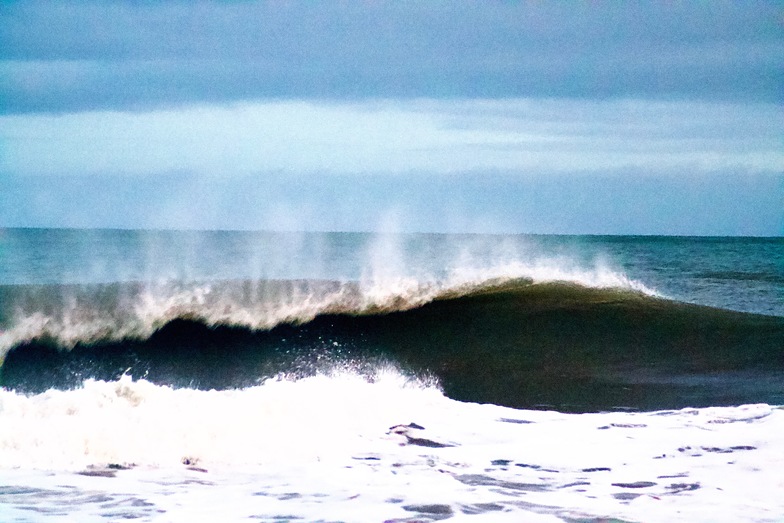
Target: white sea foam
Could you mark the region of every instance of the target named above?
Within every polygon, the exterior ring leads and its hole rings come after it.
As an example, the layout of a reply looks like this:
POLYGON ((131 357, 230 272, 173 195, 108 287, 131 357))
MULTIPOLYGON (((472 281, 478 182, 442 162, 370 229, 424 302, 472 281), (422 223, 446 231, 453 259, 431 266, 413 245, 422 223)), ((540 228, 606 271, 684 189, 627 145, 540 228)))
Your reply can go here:
MULTIPOLYGON (((0 467, 81 468, 93 463, 133 463, 152 466, 174 466, 187 456, 208 464, 267 464, 281 460, 312 459, 321 453, 326 457, 348 444, 353 446, 369 425, 375 408, 390 413, 394 403, 406 406, 426 398, 442 398, 438 390, 392 370, 380 369, 373 376, 372 383, 350 372, 324 374, 296 382, 283 379, 268 380, 264 385, 241 390, 209 391, 174 389, 125 376, 114 382, 87 380, 81 388, 69 391, 51 390, 39 395, 28 396, 0 390, 0 467)), ((373 432, 385 428, 385 419, 373 428, 373 432)))
POLYGON ((27 396, 0 390, 0 470, 14 488, 0 489, 0 514, 42 514, 54 509, 64 517, 97 521, 121 510, 142 520, 173 521, 239 520, 254 516, 266 521, 280 515, 307 520, 378 521, 452 514, 455 521, 541 521, 602 517, 641 521, 772 521, 784 517, 784 475, 784 410, 764 405, 642 413, 567 414, 461 403, 444 397, 432 384, 414 381, 392 369, 381 369, 372 381, 347 372, 296 380, 271 380, 258 387, 229 391, 176 390, 126 376, 115 382, 87 381, 82 389, 27 396), (134 466, 128 470, 106 469, 107 464, 134 466), (36 488, 49 494, 35 496, 36 488))

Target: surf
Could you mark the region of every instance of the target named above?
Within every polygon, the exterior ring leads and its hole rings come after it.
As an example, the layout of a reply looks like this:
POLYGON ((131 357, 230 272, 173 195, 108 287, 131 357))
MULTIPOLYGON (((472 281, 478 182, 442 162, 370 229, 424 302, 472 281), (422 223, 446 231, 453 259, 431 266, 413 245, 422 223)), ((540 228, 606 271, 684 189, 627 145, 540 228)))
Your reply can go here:
MULTIPOLYGON (((197 307, 168 309, 148 335, 117 336, 117 331, 78 340, 64 350, 62 339, 44 334, 16 344, 9 351, 0 372, 3 386, 34 394, 52 387, 66 389, 79 387, 85 379, 116 380, 126 372, 158 384, 187 388, 224 390, 251 387, 278 375, 297 380, 342 367, 372 379, 373 369, 390 363, 412 376, 433 378, 452 399, 517 407, 557 408, 568 411, 673 408, 689 405, 727 405, 761 401, 781 404, 781 391, 764 378, 784 369, 784 318, 750 314, 676 302, 627 287, 593 287, 574 282, 492 278, 438 288, 421 285, 405 293, 362 294, 359 286, 332 282, 268 282, 263 294, 269 298, 272 289, 295 297, 294 287, 322 297, 291 314, 290 300, 284 319, 265 324, 232 320, 249 312, 226 309, 224 301, 203 299, 197 307), (734 380, 745 385, 730 393, 725 389, 734 380)), ((247 283, 228 286, 232 289, 245 289, 248 303, 247 283)))
POLYGON ((0 409, 0 465, 9 481, 0 491, 3 512, 23 521, 45 514, 84 520, 168 517, 240 519, 427 520, 475 515, 493 520, 603 518, 667 521, 675 514, 695 520, 764 519, 782 512, 777 489, 782 429, 782 309, 779 301, 781 240, 672 238, 402 236, 84 231, 11 231, 0 279, 0 409))

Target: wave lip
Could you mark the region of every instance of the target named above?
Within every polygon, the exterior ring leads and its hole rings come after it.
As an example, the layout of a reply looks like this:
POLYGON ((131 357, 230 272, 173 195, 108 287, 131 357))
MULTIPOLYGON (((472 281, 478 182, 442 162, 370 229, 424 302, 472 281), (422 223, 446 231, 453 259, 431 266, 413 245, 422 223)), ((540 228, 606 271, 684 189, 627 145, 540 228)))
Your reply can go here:
POLYGON ((136 282, 89 285, 50 285, 0 286, 0 326, 0 360, 12 347, 31 340, 45 338, 66 349, 80 343, 147 338, 160 327, 177 318, 195 319, 211 326, 232 325, 258 330, 268 330, 278 325, 307 323, 319 315, 332 314, 362 315, 388 313, 413 309, 438 299, 466 296, 481 290, 509 284, 536 284, 556 281, 569 282, 588 287, 629 289, 655 296, 655 291, 623 275, 601 267, 589 270, 544 264, 529 266, 517 262, 488 268, 452 268, 446 278, 396 276, 392 275, 357 281, 305 280, 233 280, 187 283, 179 282, 145 283, 136 282))

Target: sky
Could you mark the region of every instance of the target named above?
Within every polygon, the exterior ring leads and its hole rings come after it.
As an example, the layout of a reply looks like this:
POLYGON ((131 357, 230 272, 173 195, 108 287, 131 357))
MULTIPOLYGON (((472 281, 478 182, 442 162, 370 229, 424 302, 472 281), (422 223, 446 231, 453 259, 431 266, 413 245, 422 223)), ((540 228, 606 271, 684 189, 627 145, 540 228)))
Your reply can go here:
POLYGON ((0 227, 71 227, 515 233, 732 235, 783 236, 784 228, 784 2, 514 2, 510 1, 216 2, 0 2, 0 227))

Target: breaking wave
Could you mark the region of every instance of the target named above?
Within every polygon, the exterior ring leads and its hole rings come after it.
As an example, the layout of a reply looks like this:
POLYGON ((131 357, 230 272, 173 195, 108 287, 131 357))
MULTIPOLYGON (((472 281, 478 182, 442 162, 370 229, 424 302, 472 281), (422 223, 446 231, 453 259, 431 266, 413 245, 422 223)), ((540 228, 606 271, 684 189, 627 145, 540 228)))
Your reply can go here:
POLYGON ((480 278, 456 278, 448 283, 397 280, 393 285, 367 286, 359 282, 309 281, 230 281, 185 288, 169 287, 157 295, 141 284, 122 284, 85 288, 19 288, 15 300, 30 323, 16 341, 4 340, 9 350, 0 372, 0 385, 25 392, 78 388, 88 379, 115 380, 126 374, 176 388, 225 390, 251 387, 277 377, 296 380, 341 368, 372 381, 379 367, 393 366, 403 374, 439 383, 445 394, 454 399, 518 407, 547 407, 578 411, 617 408, 671 408, 700 405, 728 405, 753 402, 784 403, 784 396, 775 379, 784 368, 784 318, 742 313, 671 301, 617 275, 548 280, 487 272, 480 278), (34 323, 36 313, 47 319, 66 309, 70 314, 34 323))
POLYGON ((49 285, 0 285, 0 362, 5 352, 16 345, 35 339, 46 339, 66 349, 78 344, 146 338, 167 323, 176 319, 196 320, 210 326, 229 325, 265 331, 281 324, 302 324, 326 314, 366 315, 408 310, 439 299, 459 297, 513 282, 532 284, 556 281, 571 282, 588 287, 628 289, 656 296, 654 290, 607 269, 583 270, 567 270, 545 266, 526 267, 515 263, 494 268, 454 270, 446 280, 393 277, 363 281, 300 280, 231 280, 193 283, 175 282, 150 283, 132 282, 83 285, 71 284, 49 285))

